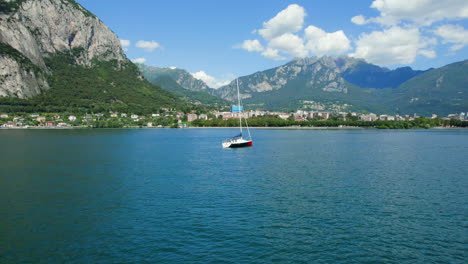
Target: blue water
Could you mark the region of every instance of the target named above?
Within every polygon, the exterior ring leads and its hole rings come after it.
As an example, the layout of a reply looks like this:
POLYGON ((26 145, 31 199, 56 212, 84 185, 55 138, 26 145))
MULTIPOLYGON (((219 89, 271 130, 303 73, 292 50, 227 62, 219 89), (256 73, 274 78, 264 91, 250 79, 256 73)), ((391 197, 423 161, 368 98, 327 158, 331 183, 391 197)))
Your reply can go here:
POLYGON ((123 130, 0 130, 0 263, 468 263, 468 130, 340 130, 336 131, 288 130, 253 130, 254 147, 241 149, 221 149, 221 140, 235 134, 236 130, 216 129, 179 129, 123 130))

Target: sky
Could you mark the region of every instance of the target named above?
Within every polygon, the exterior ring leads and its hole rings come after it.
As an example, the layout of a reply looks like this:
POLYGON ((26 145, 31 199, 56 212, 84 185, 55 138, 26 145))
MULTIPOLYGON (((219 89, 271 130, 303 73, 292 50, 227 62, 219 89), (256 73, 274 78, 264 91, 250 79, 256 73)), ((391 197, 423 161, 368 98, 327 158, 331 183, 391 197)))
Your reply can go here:
POLYGON ((229 1, 201 0, 197 1, 187 0, 156 1, 152 0, 76 0, 82 5, 95 14, 118 36, 127 55, 131 60, 152 66, 181 68, 215 88, 228 83, 235 78, 282 65, 297 57, 332 55, 344 55, 364 59, 369 62, 392 69, 408 65, 414 69, 426 69, 468 59, 468 0, 334 0, 318 1, 296 0, 243 0, 229 1))

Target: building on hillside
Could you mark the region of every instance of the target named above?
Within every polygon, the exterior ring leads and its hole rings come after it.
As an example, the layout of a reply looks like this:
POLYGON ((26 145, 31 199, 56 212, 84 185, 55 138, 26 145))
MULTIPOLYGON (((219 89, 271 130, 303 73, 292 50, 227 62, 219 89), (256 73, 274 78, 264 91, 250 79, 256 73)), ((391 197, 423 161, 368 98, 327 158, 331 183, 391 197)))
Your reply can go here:
POLYGON ((114 118, 118 117, 118 114, 117 113, 113 113, 109 115, 111 116, 110 117, 114 118))
POLYGON ((9 115, 5 113, 1 113, 3 114, 0 114, 0 118, 8 118, 9 116, 9 115))
POLYGON ((68 120, 72 122, 76 121, 77 117, 73 115, 69 115, 71 116, 68 116, 68 120))
POLYGON ((279 115, 278 113, 278 117, 282 119, 286 120, 292 115, 285 113, 280 113, 279 115))
POLYGON ((190 122, 194 121, 194 120, 198 119, 198 116, 195 114, 189 113, 191 114, 187 114, 187 121, 190 122))
POLYGON ((153 127, 154 122, 153 124, 153 122, 148 122, 147 125, 147 127, 153 127))
POLYGON ((56 123, 52 121, 49 121, 45 123, 45 126, 48 127, 55 127, 56 125, 56 123))
POLYGON ((208 116, 205 114, 200 114, 198 118, 200 119, 207 120, 208 120, 208 116))
POLYGON ((315 117, 321 118, 321 120, 328 120, 330 116, 330 113, 328 112, 315 112, 314 114, 314 118, 315 117))
POLYGON ((31 118, 35 118, 39 117, 39 114, 31 114, 29 115, 31 118))
POLYGON ((123 117, 127 117, 127 114, 125 113, 121 113, 120 116, 123 117))
POLYGON ((46 117, 44 116, 40 116, 36 118, 36 121, 41 122, 45 122, 46 121, 46 117))
POLYGON ((2 127, 7 128, 12 128, 17 127, 17 124, 13 122, 8 122, 4 124, 3 123, 2 127))
POLYGON ((363 121, 375 121, 379 118, 378 117, 376 114, 372 113, 368 114, 364 114, 360 116, 360 119, 363 121))
POLYGON ((135 114, 133 114, 130 116, 132 120, 133 118, 135 120, 139 118, 139 116, 135 114))
POLYGON ((67 123, 61 122, 57 124, 57 127, 69 127, 71 126, 67 123))

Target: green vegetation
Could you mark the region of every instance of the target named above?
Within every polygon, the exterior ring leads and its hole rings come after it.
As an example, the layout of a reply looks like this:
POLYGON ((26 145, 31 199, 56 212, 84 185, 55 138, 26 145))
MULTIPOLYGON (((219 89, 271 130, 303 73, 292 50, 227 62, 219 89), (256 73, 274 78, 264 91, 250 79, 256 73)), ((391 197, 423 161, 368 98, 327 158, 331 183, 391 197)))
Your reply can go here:
POLYGON ((28 1, 26 0, 14 0, 7 2, 3 0, 1 0, 0 3, 0 13, 8 14, 16 12, 19 9, 23 2, 28 1))
POLYGON ((73 0, 61 0, 62 2, 62 3, 70 5, 76 9, 81 11, 84 15, 88 17, 92 17, 96 18, 96 16, 92 13, 80 5, 80 4, 73 0))
POLYGON ((26 100, 14 98, 0 98, 0 112, 76 112, 74 113, 113 111, 122 112, 147 113, 155 112, 162 107, 177 107, 182 108, 187 105, 168 92, 142 79, 138 69, 134 64, 128 61, 94 61, 92 67, 87 67, 76 64, 75 59, 83 50, 74 49, 68 54, 64 53, 48 58, 46 63, 52 74, 48 75, 47 80, 51 88, 36 97, 26 100))
MULTIPOLYGON (((444 127, 449 127, 453 126, 458 127, 468 127, 468 122, 464 122, 460 120, 453 119, 449 120, 435 119, 419 118, 409 121, 384 121, 380 120, 376 121, 349 121, 339 120, 317 121, 300 121, 286 120, 272 116, 266 117, 257 117, 248 119, 249 126, 254 127, 289 127, 293 126, 304 127, 338 127, 342 126, 371 128, 388 129, 410 129, 421 128, 444 127)), ((199 127, 236 127, 240 124, 238 119, 231 119, 225 120, 221 119, 203 120, 198 119, 192 122, 192 125, 199 127)))

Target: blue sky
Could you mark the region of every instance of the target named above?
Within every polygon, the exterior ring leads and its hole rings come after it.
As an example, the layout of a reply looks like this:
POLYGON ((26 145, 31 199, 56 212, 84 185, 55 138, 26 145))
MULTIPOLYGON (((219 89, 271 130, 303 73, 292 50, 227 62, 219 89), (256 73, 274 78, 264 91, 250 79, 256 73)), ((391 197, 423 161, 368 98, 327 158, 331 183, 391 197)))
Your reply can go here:
POLYGON ((175 0, 167 1, 139 0, 135 1, 121 0, 77 0, 81 4, 94 13, 110 27, 124 42, 127 55, 132 60, 139 59, 149 65, 164 67, 174 66, 185 69, 212 86, 218 86, 234 78, 281 65, 295 57, 330 55, 349 55, 365 59, 370 62, 391 68, 409 66, 418 69, 441 66, 468 58, 468 1, 464 0, 367 0, 288 1, 284 0, 267 1, 257 0, 216 1, 212 0, 190 1, 175 0))

